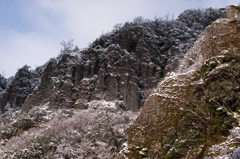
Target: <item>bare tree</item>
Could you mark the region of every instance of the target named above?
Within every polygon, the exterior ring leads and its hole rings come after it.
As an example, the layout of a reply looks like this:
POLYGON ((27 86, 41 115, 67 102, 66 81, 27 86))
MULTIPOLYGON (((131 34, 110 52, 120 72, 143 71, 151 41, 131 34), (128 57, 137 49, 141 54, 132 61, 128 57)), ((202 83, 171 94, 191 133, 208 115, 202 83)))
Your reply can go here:
POLYGON ((60 52, 64 54, 65 52, 67 54, 72 52, 73 50, 74 45, 73 44, 74 39, 71 39, 67 42, 63 41, 59 44, 63 46, 63 47, 60 52))

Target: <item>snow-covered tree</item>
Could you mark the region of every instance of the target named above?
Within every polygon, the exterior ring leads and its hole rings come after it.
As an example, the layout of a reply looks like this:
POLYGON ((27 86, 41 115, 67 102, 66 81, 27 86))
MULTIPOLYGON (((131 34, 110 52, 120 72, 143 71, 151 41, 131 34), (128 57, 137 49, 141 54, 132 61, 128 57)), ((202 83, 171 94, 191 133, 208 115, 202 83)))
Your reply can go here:
POLYGON ((63 54, 68 54, 72 52, 73 50, 74 45, 73 44, 74 39, 71 39, 67 42, 63 41, 59 44, 62 45, 63 48, 61 49, 60 53, 63 54))

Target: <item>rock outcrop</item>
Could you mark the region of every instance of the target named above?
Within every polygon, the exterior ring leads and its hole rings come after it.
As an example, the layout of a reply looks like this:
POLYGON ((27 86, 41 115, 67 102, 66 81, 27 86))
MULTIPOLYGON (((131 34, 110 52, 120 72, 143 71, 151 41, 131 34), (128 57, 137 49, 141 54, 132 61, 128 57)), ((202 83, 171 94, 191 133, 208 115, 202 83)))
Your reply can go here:
MULTIPOLYGON (((188 10, 179 16, 178 20, 170 20, 156 19, 152 21, 144 21, 141 17, 136 18, 133 23, 126 22, 123 26, 117 25, 113 31, 104 35, 97 39, 87 48, 80 51, 76 48, 72 49, 70 43, 64 43, 64 48, 59 56, 51 59, 38 72, 24 69, 20 79, 16 76, 17 81, 13 81, 9 86, 15 84, 14 87, 5 88, 2 94, 7 95, 4 102, 0 101, 4 105, 21 94, 22 114, 18 116, 19 111, 14 112, 10 109, 2 114, 4 124, 0 129, 0 158, 125 158, 190 158, 216 157, 222 148, 214 145, 223 142, 231 143, 232 156, 238 155, 237 144, 233 142, 238 140, 238 124, 240 108, 240 66, 240 49, 237 34, 238 20, 234 19, 228 20, 219 20, 206 29, 206 33, 202 36, 203 29, 217 17, 221 17, 225 10, 210 8, 206 10, 188 10), (16 86, 18 91, 9 98, 8 92, 14 92, 16 86), (193 48, 189 49, 198 36, 199 38, 193 48), (231 138, 225 141, 232 127, 231 138), (144 104, 140 112, 136 111, 144 104), (216 36, 217 40, 212 39, 212 35, 216 36), (176 70, 178 73, 169 73, 176 70), (17 82, 22 81, 24 86, 17 82)), ((14 101, 6 105, 21 108, 14 101)))
MULTIPOLYGON (((171 74, 163 79, 158 85, 157 89, 151 94, 144 105, 140 114, 133 124, 127 129, 128 137, 128 142, 119 154, 119 158, 203 158, 211 145, 221 142, 225 140, 223 136, 227 136, 229 131, 237 122, 233 114, 239 110, 240 106, 238 103, 239 85, 239 60, 239 49, 240 43, 238 27, 239 20, 233 19, 219 19, 210 26, 206 28, 201 44, 195 50, 203 55, 204 63, 197 70, 179 74, 171 74)), ((238 15, 232 9, 237 7, 229 7, 228 13, 238 15)))
POLYGON ((16 109, 21 109, 24 102, 27 97, 39 83, 40 78, 43 71, 44 65, 40 67, 36 68, 35 72, 29 69, 30 67, 26 65, 21 68, 18 71, 15 76, 8 84, 4 91, 1 92, 0 97, 0 109, 3 113, 5 111, 5 107, 8 103, 10 107, 16 109))
POLYGON ((25 65, 23 68, 19 69, 15 76, 14 80, 11 83, 6 90, 6 92, 3 92, 0 97, 0 101, 1 101, 0 105, 2 113, 4 110, 4 108, 8 101, 11 107, 16 107, 21 108, 26 98, 31 91, 31 84, 29 81, 30 77, 30 73, 28 69, 28 66, 25 65))
POLYGON ((239 14, 240 7, 239 6, 231 5, 230 5, 228 10, 227 11, 227 19, 234 19, 239 20, 240 18, 240 12, 239 14))
MULTIPOLYGON (((240 42, 239 43, 240 37, 240 25, 238 20, 236 19, 219 19, 216 21, 210 26, 205 29, 204 37, 202 47, 203 57, 205 60, 214 56, 218 55, 221 51, 229 49, 231 47, 237 46, 240 42)), ((233 9, 232 8, 231 6, 229 10, 233 9)))
MULTIPOLYGON (((51 107, 58 108, 64 107, 69 108, 76 108, 87 109, 86 103, 95 100, 105 100, 110 101, 119 99, 127 110, 137 111, 142 107, 152 90, 163 77, 169 72, 174 70, 178 67, 180 60, 192 45, 194 41, 202 31, 203 27, 197 28, 188 28, 184 23, 179 20, 173 21, 158 19, 154 21, 144 21, 140 18, 131 23, 127 22, 123 25, 117 25, 113 31, 104 35, 97 39, 86 49, 80 51, 76 50, 71 50, 59 56, 52 69, 46 69, 41 83, 27 99, 23 106, 22 112, 28 112, 33 106, 44 105, 48 102, 51 107)), ((199 25, 212 22, 208 20, 202 21, 199 25)), ((223 14, 216 14, 213 18, 221 17, 223 14)), ((216 10, 213 12, 221 13, 225 10, 216 10)), ((187 20, 186 15, 184 20, 187 20)))
POLYGON ((139 110, 140 106, 143 105, 144 101, 150 93, 150 92, 155 86, 160 78, 162 78, 163 71, 160 66, 158 66, 151 62, 150 57, 145 58, 146 61, 138 62, 134 54, 130 53, 116 45, 111 45, 105 52, 101 49, 87 50, 88 51, 78 52, 79 56, 73 56, 77 53, 66 54, 53 64, 53 61, 49 62, 43 74, 40 85, 29 95, 24 104, 22 111, 28 112, 31 107, 41 105, 48 103, 54 107, 78 108, 83 109, 87 108, 86 103, 91 101, 104 99, 109 101, 114 100, 122 100, 127 108, 128 109, 135 111, 139 110))
POLYGON ((36 87, 35 88, 31 94, 29 94, 23 105, 22 110, 28 112, 31 108, 35 106, 35 103, 39 105, 37 106, 41 106, 42 103, 45 104, 50 101, 48 100, 50 99, 54 99, 54 93, 56 92, 51 91, 53 87, 53 81, 54 81, 52 77, 54 77, 54 71, 53 71, 56 67, 56 60, 53 59, 49 61, 45 69, 44 70, 43 75, 42 75, 40 84, 36 87), (42 91, 39 91, 40 90, 42 91))
MULTIPOLYGON (((174 143, 177 137, 177 133, 182 125, 181 124, 181 118, 183 110, 186 109, 184 104, 188 100, 190 96, 189 91, 190 87, 189 87, 193 77, 193 73, 186 73, 188 74, 175 75, 171 75, 160 82, 158 87, 149 97, 144 106, 140 115, 134 122, 127 131, 128 135, 128 149, 132 154, 124 154, 130 158, 142 158, 146 157, 153 158, 165 158, 167 153, 174 143)), ((123 150, 123 154, 124 153, 128 152, 123 150)))

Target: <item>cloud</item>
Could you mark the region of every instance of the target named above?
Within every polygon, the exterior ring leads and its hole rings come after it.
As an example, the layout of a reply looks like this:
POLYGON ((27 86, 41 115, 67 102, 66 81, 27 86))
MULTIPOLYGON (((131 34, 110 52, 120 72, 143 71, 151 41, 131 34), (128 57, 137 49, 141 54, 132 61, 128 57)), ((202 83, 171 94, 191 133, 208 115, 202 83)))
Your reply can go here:
POLYGON ((152 0, 100 0, 91 0, 87 1, 83 0, 50 0, 37 0, 34 4, 33 10, 38 10, 40 14, 35 19, 36 15, 31 19, 36 20, 42 24, 38 25, 49 24, 46 28, 46 30, 60 31, 64 38, 69 38, 62 40, 75 39, 75 43, 79 45, 79 47, 87 47, 88 43, 96 39, 100 35, 104 32, 111 31, 114 25, 118 23, 125 23, 126 21, 130 21, 134 18, 138 16, 142 16, 148 19, 154 19, 155 16, 159 17, 163 17, 168 13, 172 14, 173 13, 176 17, 182 12, 186 9, 196 8, 217 7, 224 7, 238 0, 231 0, 227 1, 223 0, 191 0, 193 1, 185 0, 170 0, 166 1, 152 0), (56 25, 56 29, 52 27, 56 25))
POLYGON ((33 68, 38 65, 38 66, 44 64, 51 57, 56 56, 56 53, 59 52, 60 45, 45 37, 41 37, 41 35, 33 33, 25 34, 21 34, 17 32, 11 32, 13 33, 9 33, 7 38, 1 41, 1 43, 2 47, 0 48, 1 54, 1 61, 0 66, 1 70, 0 71, 4 71, 4 74, 8 77, 15 74, 18 68, 22 67, 26 64, 32 67, 33 68))
POLYGON ((231 4, 238 5, 240 1, 238 0, 202 0, 202 5, 206 7, 211 7, 216 8, 225 7, 231 5, 231 4))
MULTIPOLYGON (((100 0, 102 1, 94 0, 87 1, 79 0, 73 0, 69 1, 65 0, 52 1, 46 0, 38 0, 37 3, 38 9, 44 11, 50 17, 54 18, 55 24, 57 28, 61 27, 64 32, 69 39, 75 39, 75 43, 79 45, 80 48, 87 47, 88 43, 93 41, 100 35, 107 32, 112 30, 113 26, 118 23, 124 23, 133 19, 137 16, 142 16, 148 19, 153 19, 156 15, 157 17, 166 15, 168 13, 173 13, 178 14, 184 10, 183 8, 186 3, 181 3, 184 1, 174 0, 167 1, 147 0, 116 0, 112 1, 108 0, 100 0)), ((42 19, 49 19, 46 17, 42 19)))
MULTIPOLYGON (((89 43, 93 41, 104 32, 111 31, 114 25, 118 23, 124 23, 133 19, 138 16, 142 16, 147 19, 154 19, 155 16, 160 17, 164 17, 164 15, 174 13, 175 17, 186 9, 196 8, 217 7, 224 7, 233 3, 238 5, 238 0, 190 0, 169 0, 167 1, 155 0, 91 0, 87 1, 83 0, 35 0, 31 1, 27 0, 23 0, 20 2, 14 4, 18 4, 8 10, 8 13, 12 13, 10 17, 0 13, 0 19, 6 19, 2 24, 6 23, 6 26, 11 25, 11 27, 0 27, 1 36, 0 39, 0 71, 5 71, 6 76, 8 77, 15 74, 16 70, 26 64, 35 67, 35 65, 40 65, 46 62, 51 57, 57 56, 61 47, 59 44, 62 40, 67 41, 70 39, 75 39, 74 44, 77 44, 81 48, 87 47, 89 43)), ((0 5, 4 2, 0 1, 0 5)))

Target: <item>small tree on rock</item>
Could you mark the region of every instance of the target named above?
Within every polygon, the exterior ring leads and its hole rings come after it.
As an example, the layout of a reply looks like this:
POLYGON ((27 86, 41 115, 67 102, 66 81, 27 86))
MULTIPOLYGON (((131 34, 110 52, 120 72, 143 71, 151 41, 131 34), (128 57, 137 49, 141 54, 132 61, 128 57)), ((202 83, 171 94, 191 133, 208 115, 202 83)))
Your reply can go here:
POLYGON ((63 47, 60 52, 62 54, 68 54, 72 52, 73 50, 74 45, 73 44, 74 39, 71 39, 67 42, 63 41, 59 44, 63 46, 63 47))

